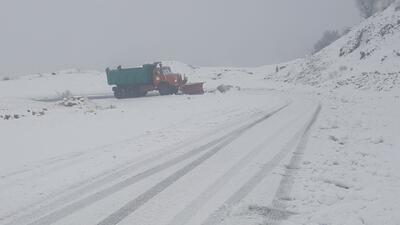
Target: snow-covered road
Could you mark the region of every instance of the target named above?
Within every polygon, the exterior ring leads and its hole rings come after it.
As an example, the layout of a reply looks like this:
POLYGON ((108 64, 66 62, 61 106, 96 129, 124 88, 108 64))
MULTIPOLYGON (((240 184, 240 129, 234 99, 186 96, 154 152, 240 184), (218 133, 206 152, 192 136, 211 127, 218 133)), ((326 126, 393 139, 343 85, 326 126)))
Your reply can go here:
POLYGON ((64 73, 23 77, 13 80, 0 82, 0 219, 0 225, 69 224, 164 224, 168 225, 199 224, 251 225, 276 223, 285 224, 398 224, 399 190, 398 162, 399 158, 399 91, 380 93, 345 89, 336 91, 273 82, 265 79, 265 75, 275 70, 274 66, 259 68, 189 68, 192 80, 205 80, 206 94, 199 96, 162 96, 152 93, 143 98, 118 100, 108 97, 112 95, 102 73, 64 73), (35 100, 40 99, 56 99, 68 92, 75 96, 87 96, 60 102, 35 100), (232 89, 225 93, 216 92, 216 86, 231 84, 232 89), (68 106, 72 100, 75 105, 68 106))
MULTIPOLYGON (((278 200, 284 197, 287 187, 279 173, 287 173, 295 163, 307 138, 308 131, 318 115, 321 106, 316 101, 299 98, 292 98, 277 92, 262 90, 249 91, 222 95, 207 95, 188 98, 184 96, 173 96, 162 98, 163 104, 159 97, 119 101, 115 108, 99 112, 95 115, 49 107, 49 114, 40 120, 41 131, 57 140, 47 143, 44 149, 37 149, 41 154, 28 153, 23 143, 8 143, 9 147, 18 151, 9 158, 18 158, 20 154, 28 154, 32 159, 20 164, 15 159, 13 164, 4 163, 1 169, 0 192, 0 224, 14 225, 19 224, 39 225, 54 224, 142 224, 240 224, 247 216, 232 216, 235 211, 251 214, 253 209, 262 210, 271 206, 271 220, 284 216, 286 212, 279 212, 278 200), (49 134, 56 129, 53 121, 59 121, 59 127, 71 129, 70 123, 80 123, 81 127, 72 131, 78 133, 71 136, 88 135, 88 139, 74 143, 67 142, 57 150, 51 151, 59 143, 57 133, 49 134), (128 115, 133 113, 146 118, 148 131, 133 128, 131 134, 120 136, 132 127, 129 123, 140 124, 140 119, 132 119, 128 115), (87 150, 71 151, 81 145, 88 147, 95 142, 101 146, 87 150), (99 127, 109 127, 104 135, 100 130, 93 132, 94 123, 99 127), (123 131, 107 135, 116 126, 123 131), (159 114, 166 116, 169 122, 161 122, 159 114), (162 110, 158 112, 153 108, 156 101, 162 110), (287 171, 281 170, 287 165, 287 171), (185 100, 185 105, 178 104, 185 100)), ((12 126, 35 126, 36 118, 23 118, 5 124, 12 134, 12 126)), ((117 101, 113 99, 97 99, 95 105, 106 105, 117 101)), ((35 140, 26 139, 34 146, 35 140)), ((40 103, 50 105, 55 103, 40 103)))

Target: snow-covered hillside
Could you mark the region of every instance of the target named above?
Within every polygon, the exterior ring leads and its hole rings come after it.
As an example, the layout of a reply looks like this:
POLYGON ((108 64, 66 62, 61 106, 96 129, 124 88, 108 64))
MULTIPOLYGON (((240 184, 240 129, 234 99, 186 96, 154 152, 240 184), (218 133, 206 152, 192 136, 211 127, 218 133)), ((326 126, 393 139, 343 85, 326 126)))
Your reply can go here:
POLYGON ((315 54, 306 58, 287 63, 282 64, 277 67, 278 72, 271 73, 267 76, 276 80, 287 82, 301 83, 321 87, 337 88, 345 86, 350 86, 359 89, 387 90, 400 87, 400 3, 398 1, 384 11, 373 16, 364 21, 359 25, 355 27, 346 35, 326 48, 315 54))

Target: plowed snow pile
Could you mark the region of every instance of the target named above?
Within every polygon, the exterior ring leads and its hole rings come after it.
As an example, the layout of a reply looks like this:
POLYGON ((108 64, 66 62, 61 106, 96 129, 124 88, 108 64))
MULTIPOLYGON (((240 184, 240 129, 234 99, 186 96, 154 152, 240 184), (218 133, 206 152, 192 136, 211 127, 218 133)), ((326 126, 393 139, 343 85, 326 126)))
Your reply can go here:
POLYGON ((354 28, 346 35, 331 45, 316 54, 305 59, 297 60, 291 63, 281 65, 281 69, 276 73, 268 75, 269 77, 280 81, 306 84, 321 87, 337 88, 345 86, 350 86, 359 89, 388 90, 400 86, 400 5, 398 2, 387 9, 383 13, 377 14, 361 23, 360 25, 354 28))

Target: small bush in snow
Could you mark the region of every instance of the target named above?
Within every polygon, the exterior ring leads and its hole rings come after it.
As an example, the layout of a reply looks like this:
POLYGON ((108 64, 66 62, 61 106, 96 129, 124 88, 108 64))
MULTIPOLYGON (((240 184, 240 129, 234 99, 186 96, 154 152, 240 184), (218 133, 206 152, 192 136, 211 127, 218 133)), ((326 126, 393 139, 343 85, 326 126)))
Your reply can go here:
POLYGON ((2 78, 3 81, 7 81, 12 79, 11 78, 7 76, 6 76, 2 78))
POLYGON ((72 92, 68 90, 66 90, 60 93, 58 93, 58 98, 63 99, 72 97, 72 92))
POLYGON ((218 91, 222 93, 224 93, 228 91, 234 87, 231 85, 219 85, 217 88, 218 91))
POLYGON ((217 88, 218 91, 222 93, 225 93, 233 89, 233 88, 239 91, 240 91, 241 88, 239 86, 235 86, 235 87, 232 85, 226 85, 222 84, 223 85, 219 85, 217 88))

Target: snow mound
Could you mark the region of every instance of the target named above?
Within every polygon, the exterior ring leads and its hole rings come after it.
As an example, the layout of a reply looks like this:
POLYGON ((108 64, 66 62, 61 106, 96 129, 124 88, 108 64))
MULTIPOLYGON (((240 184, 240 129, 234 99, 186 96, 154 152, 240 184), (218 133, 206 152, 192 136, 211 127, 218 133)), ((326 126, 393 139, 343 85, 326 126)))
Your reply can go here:
POLYGON ((348 86, 360 89, 369 89, 381 91, 386 91, 400 87, 400 6, 399 1, 389 6, 386 10, 367 19, 340 39, 319 52, 307 58, 291 62, 279 68, 272 74, 268 78, 285 82, 298 83, 306 84, 319 87, 337 88, 348 86))

